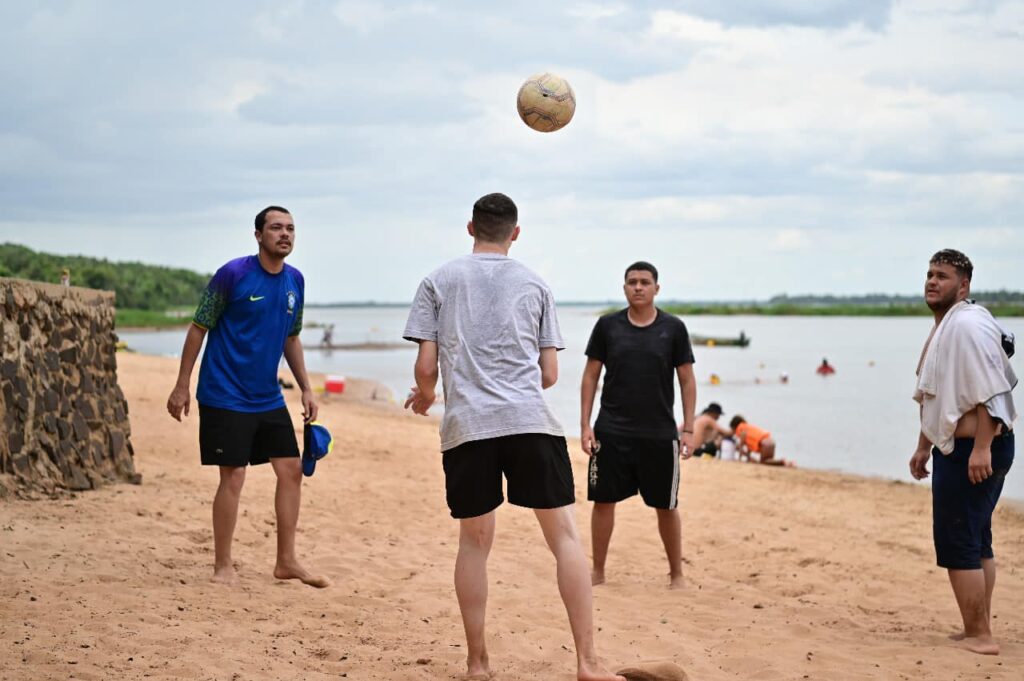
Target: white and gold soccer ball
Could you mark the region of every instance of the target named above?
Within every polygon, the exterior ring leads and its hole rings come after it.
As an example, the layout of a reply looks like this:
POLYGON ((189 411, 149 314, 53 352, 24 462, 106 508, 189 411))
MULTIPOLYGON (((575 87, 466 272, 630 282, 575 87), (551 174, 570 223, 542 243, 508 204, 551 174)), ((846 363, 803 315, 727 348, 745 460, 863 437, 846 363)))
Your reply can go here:
POLYGON ((525 81, 519 90, 517 98, 517 107, 520 117, 529 127, 541 132, 552 132, 560 129, 571 121, 575 111, 576 101, 574 91, 567 81, 556 75, 548 73, 533 75, 525 81))

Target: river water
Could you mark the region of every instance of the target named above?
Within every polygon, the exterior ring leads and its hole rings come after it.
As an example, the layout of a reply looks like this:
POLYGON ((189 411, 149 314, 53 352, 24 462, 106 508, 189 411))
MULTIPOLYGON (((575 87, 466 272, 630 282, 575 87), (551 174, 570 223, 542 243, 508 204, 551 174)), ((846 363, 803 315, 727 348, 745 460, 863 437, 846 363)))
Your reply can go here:
MULTIPOLYGON (((931 318, 697 316, 684 319, 692 334, 735 336, 742 330, 753 339, 749 348, 695 347, 695 371, 698 381, 698 412, 709 400, 721 403, 725 411, 724 423, 736 413, 773 433, 780 455, 803 467, 834 470, 910 481, 907 464, 917 439, 917 406, 911 398, 919 353, 932 323, 931 318), (836 368, 836 374, 823 378, 813 371, 825 356, 836 368), (710 375, 721 377, 719 385, 711 385, 710 375), (790 376, 787 384, 778 379, 783 372, 790 376)), ((585 362, 584 349, 600 308, 594 307, 559 306, 559 318, 567 349, 560 353, 560 381, 545 394, 570 436, 578 436, 580 379, 585 362)), ((407 349, 364 351, 306 351, 306 361, 309 371, 372 379, 390 388, 398 400, 411 387, 415 345, 410 342, 407 349)), ((307 308, 304 321, 335 324, 334 343, 391 342, 400 339, 408 311, 400 308, 372 307, 364 308, 307 308)), ((157 332, 125 332, 118 334, 134 350, 149 354, 178 356, 185 332, 177 330, 157 332)), ((1019 463, 1007 479, 1005 496, 1024 500, 1024 463, 1019 463)), ((1004 327, 1024 339, 1024 318, 1000 319, 1004 327)), ((306 327, 301 336, 305 345, 319 344, 322 329, 306 327)), ((1012 359, 1016 373, 1024 376, 1023 351, 1012 359)), ((1019 406, 1024 398, 1018 389, 1015 393, 1019 406)), ((677 419, 682 415, 677 394, 677 419)))

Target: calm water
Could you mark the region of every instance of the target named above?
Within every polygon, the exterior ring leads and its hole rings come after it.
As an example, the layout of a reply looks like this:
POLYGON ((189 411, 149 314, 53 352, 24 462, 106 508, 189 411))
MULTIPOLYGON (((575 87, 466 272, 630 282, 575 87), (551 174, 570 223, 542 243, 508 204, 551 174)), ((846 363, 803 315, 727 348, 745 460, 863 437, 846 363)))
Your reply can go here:
MULTIPOLYGON (((916 362, 931 324, 930 318, 715 317, 703 316, 685 320, 692 334, 736 336, 741 329, 753 338, 749 349, 695 347, 699 409, 710 400, 723 404, 725 422, 738 412, 753 423, 770 430, 778 443, 778 453, 804 467, 838 470, 910 481, 907 464, 917 439, 917 405, 911 400, 916 362), (813 372, 824 356, 837 368, 837 374, 822 378, 813 372), (719 386, 709 384, 712 372, 722 378, 719 386), (782 372, 789 373, 789 384, 782 384, 778 379, 782 372)), ((547 392, 548 401, 571 436, 578 436, 580 379, 585 361, 584 351, 598 308, 560 307, 559 317, 567 347, 560 355, 560 381, 547 392)), ((385 351, 306 351, 306 362, 310 371, 373 379, 389 387, 397 398, 405 395, 411 385, 415 346, 411 342, 408 349, 385 351)), ((306 310, 306 322, 335 323, 334 342, 392 341, 401 337, 407 312, 397 308, 330 308, 306 310)), ((185 334, 181 331, 120 334, 132 349, 149 354, 178 356, 185 334)), ((1008 476, 1005 495, 1024 500, 1024 462, 1008 476)), ((1024 317, 1001 320, 1001 324, 1024 339, 1024 317)), ((308 328, 301 335, 306 345, 319 343, 322 329, 308 328)), ((1024 375, 1020 352, 1012 361, 1017 375, 1024 375)), ((677 418, 682 418, 677 395, 677 418)), ((1019 405, 1024 397, 1015 390, 1019 405)))

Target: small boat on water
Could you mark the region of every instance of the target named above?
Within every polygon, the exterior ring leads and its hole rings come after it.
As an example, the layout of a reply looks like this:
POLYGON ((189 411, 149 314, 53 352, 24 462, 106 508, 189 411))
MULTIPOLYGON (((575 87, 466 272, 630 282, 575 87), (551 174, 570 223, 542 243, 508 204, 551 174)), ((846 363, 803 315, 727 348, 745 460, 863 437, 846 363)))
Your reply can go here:
POLYGON ((730 347, 740 347, 744 348, 750 345, 751 338, 741 331, 738 337, 722 337, 714 336, 690 335, 692 345, 699 345, 709 347, 723 346, 730 347))

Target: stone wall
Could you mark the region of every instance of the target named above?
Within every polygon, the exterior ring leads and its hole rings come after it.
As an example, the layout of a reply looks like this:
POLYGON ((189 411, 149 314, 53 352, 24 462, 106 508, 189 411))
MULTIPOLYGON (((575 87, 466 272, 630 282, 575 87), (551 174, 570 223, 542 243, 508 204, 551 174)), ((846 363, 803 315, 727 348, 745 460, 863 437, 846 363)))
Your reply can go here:
POLYGON ((6 278, 0 278, 0 496, 13 492, 23 496, 67 490, 89 490, 109 481, 123 480, 137 483, 141 480, 134 470, 127 402, 117 382, 114 323, 114 293, 6 278))

